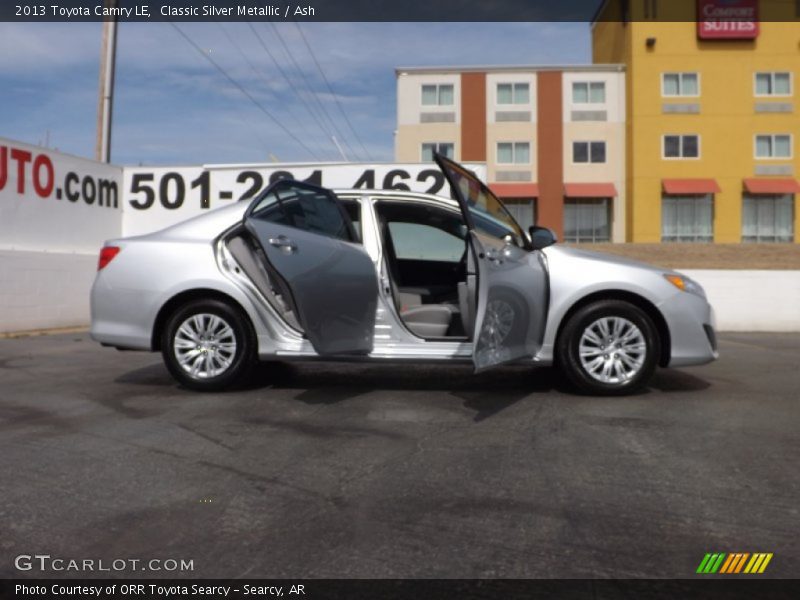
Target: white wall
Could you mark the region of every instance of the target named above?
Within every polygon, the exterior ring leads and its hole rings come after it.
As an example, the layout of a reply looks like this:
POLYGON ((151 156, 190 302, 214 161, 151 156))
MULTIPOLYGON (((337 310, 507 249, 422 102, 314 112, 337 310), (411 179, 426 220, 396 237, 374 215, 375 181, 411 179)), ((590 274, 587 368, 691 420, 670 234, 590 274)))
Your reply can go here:
POLYGON ((80 326, 89 324, 89 293, 97 266, 97 254, 12 251, 0 250, 0 332, 7 332, 80 326))
POLYGON ((9 250, 74 252, 95 253, 106 239, 120 236, 122 229, 122 168, 97 162, 10 140, 0 138, 0 249, 9 250))
POLYGON ((716 312, 718 331, 796 332, 800 332, 800 271, 776 270, 680 270, 684 273, 694 279, 704 287, 710 301, 716 312))
MULTIPOLYGON (((97 254, 4 251, 0 250, 0 332, 5 332, 89 325, 89 292, 96 268, 97 254)), ((681 270, 704 286, 716 311, 718 330, 725 331, 800 332, 800 271, 681 270)))
POLYGON ((96 268, 98 252, 104 240, 121 236, 123 207, 122 190, 122 168, 108 165, 0 137, 0 332, 82 326, 89 323, 89 292, 96 268))

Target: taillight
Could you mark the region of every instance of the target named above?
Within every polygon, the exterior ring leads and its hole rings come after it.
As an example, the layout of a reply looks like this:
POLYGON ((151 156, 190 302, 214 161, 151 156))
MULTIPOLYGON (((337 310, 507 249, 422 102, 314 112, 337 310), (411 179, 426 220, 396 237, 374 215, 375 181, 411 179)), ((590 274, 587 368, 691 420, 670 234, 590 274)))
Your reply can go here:
POLYGON ((121 248, 114 246, 106 246, 101 249, 98 262, 98 271, 106 267, 120 251, 121 248))

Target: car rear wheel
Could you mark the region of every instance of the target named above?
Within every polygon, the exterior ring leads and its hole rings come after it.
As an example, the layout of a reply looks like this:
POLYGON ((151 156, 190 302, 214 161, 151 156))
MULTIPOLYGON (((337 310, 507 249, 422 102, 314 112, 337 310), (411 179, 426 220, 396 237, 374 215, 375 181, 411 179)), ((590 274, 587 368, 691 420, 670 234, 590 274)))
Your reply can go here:
POLYGON ((570 317, 559 337, 557 344, 557 357, 558 363, 570 380, 582 392, 599 395, 621 395, 635 392, 643 387, 653 374, 659 358, 658 333, 652 321, 646 313, 632 303, 616 300, 602 300, 583 307, 570 317))
POLYGON ((170 373, 184 386, 198 391, 214 391, 228 388, 243 380, 253 363, 256 352, 255 335, 247 318, 236 308, 220 300, 211 299, 189 301, 170 316, 163 331, 161 345, 163 358, 170 373))

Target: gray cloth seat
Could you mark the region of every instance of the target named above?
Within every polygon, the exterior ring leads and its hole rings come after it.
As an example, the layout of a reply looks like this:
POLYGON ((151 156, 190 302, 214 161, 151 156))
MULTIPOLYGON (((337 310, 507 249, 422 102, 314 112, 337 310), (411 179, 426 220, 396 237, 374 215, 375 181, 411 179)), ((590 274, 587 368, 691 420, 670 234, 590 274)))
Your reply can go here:
POLYGON ((473 332, 476 308, 475 304, 476 298, 476 276, 472 274, 467 274, 467 281, 458 283, 459 310, 463 328, 468 337, 473 337, 473 332))
POLYGON ((399 290, 393 278, 389 276, 394 302, 399 314, 404 323, 412 333, 421 337, 442 337, 446 335, 454 312, 452 306, 435 304, 422 304, 422 295, 409 292, 403 292, 399 290))
POLYGON ((452 313, 450 307, 443 305, 429 304, 431 305, 422 305, 406 309, 399 313, 405 324, 412 332, 421 337, 441 337, 445 336, 449 328, 452 317, 452 313))

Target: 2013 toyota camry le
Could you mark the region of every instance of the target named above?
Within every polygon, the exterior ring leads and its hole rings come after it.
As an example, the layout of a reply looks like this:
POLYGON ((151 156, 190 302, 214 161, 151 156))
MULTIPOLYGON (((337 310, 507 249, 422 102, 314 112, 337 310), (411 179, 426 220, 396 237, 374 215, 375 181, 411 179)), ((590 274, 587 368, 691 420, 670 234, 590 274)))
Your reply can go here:
POLYGON ((234 385, 259 364, 268 369, 268 361, 309 360, 412 361, 434 363, 473 362, 476 373, 503 364, 557 365, 580 392, 601 395, 627 394, 645 386, 656 368, 706 364, 717 358, 714 313, 700 285, 678 272, 557 244, 552 231, 534 226, 526 233, 491 190, 461 165, 441 156, 434 157, 451 188, 451 198, 399 190, 330 190, 294 180, 278 180, 251 201, 217 209, 153 234, 108 241, 102 249, 91 297, 91 338, 107 346, 161 352, 167 369, 182 385, 197 390, 219 390, 234 385))

